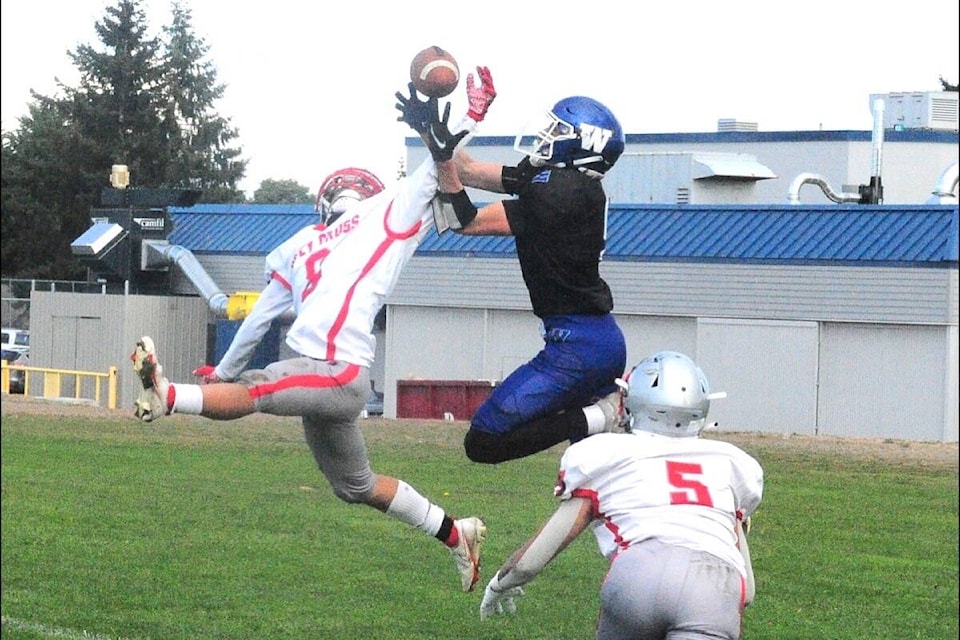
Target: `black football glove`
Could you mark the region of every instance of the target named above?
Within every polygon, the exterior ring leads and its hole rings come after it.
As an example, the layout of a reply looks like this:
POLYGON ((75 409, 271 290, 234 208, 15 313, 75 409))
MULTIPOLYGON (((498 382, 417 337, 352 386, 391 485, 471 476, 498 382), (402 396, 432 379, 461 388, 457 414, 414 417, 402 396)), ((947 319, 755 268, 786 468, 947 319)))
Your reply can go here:
POLYGON ((399 110, 401 115, 396 119, 400 122, 404 122, 420 134, 427 134, 429 127, 429 122, 438 111, 437 98, 429 98, 425 100, 421 100, 412 82, 408 83, 409 97, 405 96, 399 91, 394 94, 397 100, 395 107, 399 110))
POLYGON ((468 135, 468 131, 464 130, 454 135, 449 131, 448 124, 451 104, 448 102, 441 120, 435 110, 431 115, 425 135, 427 146, 434 160, 438 162, 447 161, 453 157, 456 147, 463 138, 468 135))

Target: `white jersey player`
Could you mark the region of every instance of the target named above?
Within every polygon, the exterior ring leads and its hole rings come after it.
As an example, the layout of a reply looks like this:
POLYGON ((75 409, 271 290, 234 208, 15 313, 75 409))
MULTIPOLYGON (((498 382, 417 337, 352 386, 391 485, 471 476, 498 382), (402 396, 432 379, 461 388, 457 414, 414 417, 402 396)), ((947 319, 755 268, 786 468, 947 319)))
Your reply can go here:
POLYGON ((600 433, 571 445, 563 454, 555 492, 562 504, 539 532, 511 556, 487 585, 480 611, 482 620, 497 613, 516 612, 515 597, 523 593, 522 586, 537 576, 544 567, 585 529, 592 528, 602 554, 612 563, 601 587, 601 604, 596 636, 600 640, 671 640, 701 638, 740 639, 743 608, 752 600, 754 589, 745 525, 762 499, 763 469, 753 457, 727 442, 700 438, 712 397, 704 373, 686 355, 664 350, 640 362, 625 378, 627 388, 624 404, 632 423, 632 433, 600 433))
POLYGON ((296 316, 286 336, 286 344, 300 355, 319 360, 348 362, 363 367, 371 366, 375 357, 374 318, 397 281, 401 271, 434 223, 430 202, 436 191, 435 169, 432 162, 425 162, 408 179, 400 181, 386 191, 370 172, 353 168, 339 170, 326 179, 318 200, 323 219, 320 223, 302 229, 266 256, 266 286, 250 316, 242 325, 214 373, 220 380, 232 380, 238 377, 273 320, 292 307, 296 316))
MULTIPOLYGON (((478 579, 480 546, 487 532, 480 518, 454 519, 404 481, 372 472, 358 419, 370 392, 369 368, 375 356, 374 320, 415 250, 434 223, 432 202, 437 191, 437 168, 430 157, 409 176, 386 188, 374 175, 362 169, 346 168, 333 173, 325 180, 317 198, 320 223, 303 228, 266 257, 266 285, 217 367, 201 367, 196 373, 203 378, 203 385, 171 383, 162 374, 152 338, 142 337, 131 357, 144 389, 136 403, 135 415, 146 422, 176 412, 229 420, 256 413, 302 417, 306 440, 318 465, 340 500, 366 504, 438 538, 451 549, 460 574, 462 590, 471 591, 478 579), (286 344, 299 355, 256 370, 244 369, 272 321, 292 308, 296 316, 286 335, 286 344)), ((471 74, 466 85, 471 109, 460 128, 473 132, 495 96, 491 86, 474 86, 471 74)), ((410 85, 410 102, 422 104, 410 85)))

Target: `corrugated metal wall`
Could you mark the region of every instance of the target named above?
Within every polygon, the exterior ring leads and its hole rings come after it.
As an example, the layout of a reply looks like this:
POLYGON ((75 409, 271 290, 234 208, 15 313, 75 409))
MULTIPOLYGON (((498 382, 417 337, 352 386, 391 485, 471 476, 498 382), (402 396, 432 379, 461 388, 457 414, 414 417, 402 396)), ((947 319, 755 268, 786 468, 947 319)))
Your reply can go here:
MULTIPOLYGON (((752 431, 954 441, 958 440, 958 278, 956 269, 623 262, 604 262, 602 272, 614 291, 617 317, 628 340, 628 362, 633 364, 657 349, 676 349, 697 358, 716 389, 731 395, 714 403, 711 417, 723 428, 752 431)), ((539 322, 529 310, 529 300, 515 259, 415 257, 402 275, 388 305, 386 334, 378 337, 378 363, 373 372, 387 417, 395 416, 397 380, 499 380, 540 350, 539 322)), ((212 320, 206 301, 197 296, 157 297, 33 292, 31 299, 32 362, 38 366, 100 370, 119 365, 122 405, 130 408, 138 390, 127 359, 135 341, 144 333, 154 337, 169 378, 192 382, 192 368, 206 361, 207 329, 212 320)), ((225 273, 248 273, 223 289, 258 290, 262 257, 205 262, 217 282, 230 282, 225 273)))
POLYGON ((134 376, 129 358, 137 340, 145 334, 153 337, 166 374, 171 380, 192 381, 192 369, 205 362, 209 313, 206 302, 198 297, 132 296, 33 291, 31 295, 31 366, 106 372, 110 366, 117 366, 119 375, 118 403, 123 407, 132 407, 139 391, 139 383, 134 376))
MULTIPOLYGON (((883 267, 809 266, 606 261, 601 264, 601 273, 613 291, 616 313, 675 316, 732 317, 767 319, 956 324, 957 270, 883 267)), ((390 301, 397 305, 438 305, 458 307, 494 307, 502 309, 530 309, 530 302, 515 258, 414 257, 399 279, 390 301)))
MULTIPOLYGON (((957 271, 945 269, 607 262, 602 270, 615 295, 617 318, 627 338, 630 364, 659 349, 676 349, 697 358, 717 390, 727 390, 731 397, 715 402, 711 417, 727 429, 753 431, 957 441, 957 271)), ((540 350, 539 323, 531 312, 516 261, 492 258, 414 258, 402 275, 389 305, 385 383, 385 413, 395 415, 398 379, 500 379, 508 372, 540 350)))

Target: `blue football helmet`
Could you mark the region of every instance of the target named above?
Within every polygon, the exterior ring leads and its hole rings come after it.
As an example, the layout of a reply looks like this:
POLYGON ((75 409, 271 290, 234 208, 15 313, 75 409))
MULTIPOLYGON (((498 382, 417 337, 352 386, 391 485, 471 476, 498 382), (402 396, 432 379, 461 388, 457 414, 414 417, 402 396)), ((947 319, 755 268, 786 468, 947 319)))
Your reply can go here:
POLYGON ((522 132, 515 138, 514 149, 528 156, 533 166, 548 166, 562 168, 578 168, 593 177, 601 178, 615 163, 625 149, 625 137, 620 123, 610 110, 598 101, 587 97, 574 96, 559 100, 547 114, 548 123, 533 134, 522 132))

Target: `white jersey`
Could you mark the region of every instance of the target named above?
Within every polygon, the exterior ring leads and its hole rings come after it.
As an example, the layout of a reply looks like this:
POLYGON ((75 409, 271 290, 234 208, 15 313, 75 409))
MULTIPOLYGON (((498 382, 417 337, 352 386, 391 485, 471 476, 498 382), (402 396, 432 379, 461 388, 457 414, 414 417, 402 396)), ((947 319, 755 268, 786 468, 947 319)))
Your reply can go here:
POLYGON ((744 451, 726 442, 697 438, 677 438, 639 431, 631 434, 596 434, 571 445, 563 454, 555 494, 564 499, 578 497, 591 499, 595 521, 592 525, 601 553, 611 560, 619 551, 646 540, 656 539, 666 543, 709 553, 729 562, 745 575, 744 559, 736 547, 735 519, 750 516, 760 503, 763 487, 763 472, 759 463, 744 451))
POLYGON ((354 204, 328 227, 321 224, 306 226, 267 255, 265 273, 268 283, 216 369, 216 373, 222 380, 234 380, 242 372, 272 320, 292 307, 297 315, 286 336, 286 343, 300 355, 321 360, 346 362, 369 367, 375 358, 375 338, 372 333, 375 316, 394 287, 402 269, 434 223, 431 202, 437 191, 436 165, 429 157, 411 176, 397 182, 374 196, 354 204))

